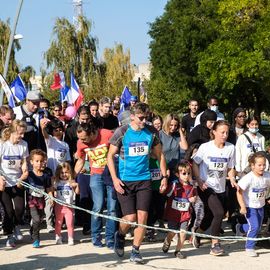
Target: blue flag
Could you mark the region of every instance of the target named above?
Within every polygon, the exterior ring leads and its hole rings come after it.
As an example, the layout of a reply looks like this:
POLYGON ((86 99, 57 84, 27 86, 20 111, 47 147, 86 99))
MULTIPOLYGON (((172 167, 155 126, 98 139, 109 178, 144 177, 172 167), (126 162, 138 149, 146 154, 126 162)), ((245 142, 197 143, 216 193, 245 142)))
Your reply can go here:
POLYGON ((120 111, 119 111, 118 115, 118 119, 121 119, 119 118, 122 112, 126 110, 125 109, 129 106, 130 99, 132 95, 128 87, 126 86, 125 86, 121 95, 120 111))
POLYGON ((24 84, 19 75, 15 78, 15 79, 11 84, 10 89, 11 87, 11 93, 12 91, 13 95, 17 102, 21 102, 22 101, 26 98, 27 92, 27 91, 24 84))

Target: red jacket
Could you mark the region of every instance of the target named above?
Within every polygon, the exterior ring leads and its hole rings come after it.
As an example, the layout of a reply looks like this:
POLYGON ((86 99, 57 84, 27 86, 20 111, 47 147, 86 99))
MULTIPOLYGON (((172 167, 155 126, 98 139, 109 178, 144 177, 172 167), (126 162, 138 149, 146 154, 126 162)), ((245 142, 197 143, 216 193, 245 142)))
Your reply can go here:
POLYGON ((178 182, 179 183, 173 183, 173 184, 169 186, 167 194, 168 199, 166 205, 164 218, 169 221, 181 222, 189 221, 191 217, 191 213, 192 209, 191 204, 188 199, 192 197, 196 196, 196 188, 189 184, 187 185, 182 185, 182 184, 178 182))

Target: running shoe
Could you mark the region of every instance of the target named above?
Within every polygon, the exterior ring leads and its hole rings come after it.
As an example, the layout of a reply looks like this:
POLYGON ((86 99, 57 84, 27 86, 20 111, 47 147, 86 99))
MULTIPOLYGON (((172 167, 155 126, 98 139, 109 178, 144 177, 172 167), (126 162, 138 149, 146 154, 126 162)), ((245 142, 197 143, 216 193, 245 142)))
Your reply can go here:
POLYGON ((40 246, 40 241, 39 240, 35 240, 32 245, 34 249, 35 248, 39 248, 40 246))
POLYGON ((49 225, 48 227, 47 225, 47 232, 49 233, 53 233, 54 231, 54 230, 53 226, 49 225))
POLYGON ((63 238, 57 235, 56 236, 56 243, 55 241, 56 245, 60 245, 63 244, 62 239, 63 238))
POLYGON ((144 264, 144 262, 140 253, 138 249, 137 251, 135 248, 133 248, 131 253, 130 260, 132 262, 139 264, 144 264))
POLYGON ((99 248, 103 247, 103 242, 102 244, 101 238, 98 238, 92 242, 94 247, 98 247, 99 248))
POLYGON ((210 254, 215 256, 219 256, 224 254, 224 249, 222 249, 220 243, 215 243, 214 245, 210 250, 210 254))
POLYGON ((114 249, 114 242, 110 241, 109 240, 106 244, 107 248, 108 248, 112 250, 114 249))
POLYGON ((244 236, 244 233, 241 232, 241 228, 242 224, 238 223, 237 223, 235 227, 236 233, 235 235, 238 236, 244 236))
POLYGON ((69 246, 73 246, 74 244, 74 239, 69 237, 68 240, 68 244, 69 246))
POLYGON ((14 235, 17 241, 18 239, 19 241, 23 240, 23 236, 20 230, 19 226, 15 226, 14 231, 14 235))
POLYGON ((115 232, 114 245, 114 252, 118 255, 116 256, 123 257, 124 255, 125 238, 123 235, 120 235, 119 231, 117 231, 115 232))
POLYGON ((246 249, 246 252, 247 256, 252 257, 257 257, 258 256, 257 252, 253 249, 246 249))
POLYGON ((16 247, 16 240, 14 236, 12 235, 10 236, 9 236, 6 243, 6 247, 12 247, 12 248, 16 247))
POLYGON ((186 259, 186 255, 185 255, 180 251, 175 251, 174 254, 176 258, 182 259, 186 259))
POLYGON ((165 239, 162 247, 162 251, 165 253, 167 253, 170 247, 170 242, 169 244, 166 237, 165 239))

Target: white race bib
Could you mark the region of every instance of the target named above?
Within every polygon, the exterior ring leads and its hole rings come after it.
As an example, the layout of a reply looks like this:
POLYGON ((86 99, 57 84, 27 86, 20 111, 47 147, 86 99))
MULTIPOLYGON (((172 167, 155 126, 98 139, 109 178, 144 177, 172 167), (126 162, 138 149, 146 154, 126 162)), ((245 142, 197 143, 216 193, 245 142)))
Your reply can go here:
POLYGON ((72 187, 68 186, 70 185, 67 185, 63 186, 57 186, 57 198, 67 203, 71 204, 73 201, 73 192, 72 187))
POLYGON ((161 170, 158 168, 154 168, 156 169, 150 169, 151 175, 151 180, 153 181, 157 181, 162 179, 162 177, 161 170))
POLYGON ((148 155, 149 151, 149 147, 147 142, 145 141, 146 142, 142 142, 130 143, 129 146, 129 156, 143 156, 148 155))
POLYGON ((259 202, 264 204, 265 200, 265 193, 266 189, 264 188, 252 188, 251 196, 251 200, 254 202, 259 202))
POLYGON ((20 170, 21 168, 21 157, 19 156, 3 156, 2 161, 2 168, 13 169, 20 170))
POLYGON ((225 171, 227 168, 228 162, 228 158, 212 157, 210 157, 209 166, 209 170, 216 171, 225 171))
POLYGON ((179 211, 188 211, 190 206, 190 201, 189 203, 188 199, 184 198, 180 198, 176 197, 177 198, 174 198, 172 202, 172 206, 171 207, 176 210, 179 211))
POLYGON ((65 161, 66 159, 66 151, 67 153, 66 149, 57 149, 55 152, 55 156, 56 158, 60 163, 65 161))

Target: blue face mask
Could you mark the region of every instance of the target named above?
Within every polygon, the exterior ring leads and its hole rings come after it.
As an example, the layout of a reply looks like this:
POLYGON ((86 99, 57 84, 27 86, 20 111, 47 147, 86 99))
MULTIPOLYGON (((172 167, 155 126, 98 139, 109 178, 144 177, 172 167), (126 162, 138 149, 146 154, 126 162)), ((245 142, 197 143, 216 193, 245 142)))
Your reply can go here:
POLYGON ((256 134, 259 130, 259 128, 249 128, 248 131, 253 134, 256 134))

